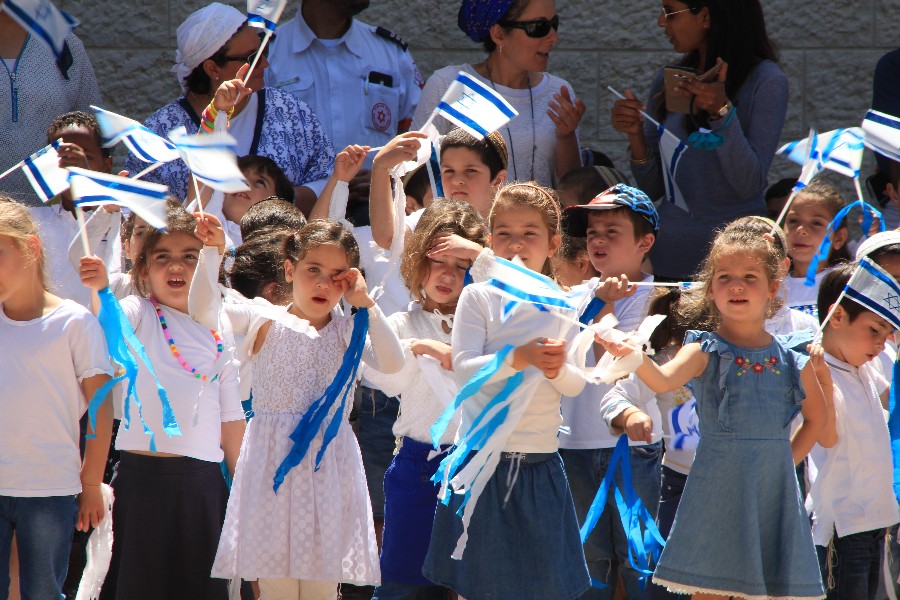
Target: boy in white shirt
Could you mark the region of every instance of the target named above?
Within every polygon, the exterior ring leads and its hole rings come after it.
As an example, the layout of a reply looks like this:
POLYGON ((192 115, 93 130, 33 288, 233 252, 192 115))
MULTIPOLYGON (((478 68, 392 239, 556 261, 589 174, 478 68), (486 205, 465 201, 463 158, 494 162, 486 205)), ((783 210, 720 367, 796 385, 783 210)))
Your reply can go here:
MULTIPOLYGON (((827 600, 875 600, 881 564, 881 550, 886 529, 900 521, 900 511, 893 489, 893 469, 886 415, 889 384, 872 362, 881 353, 893 327, 889 322, 851 299, 845 298, 840 302, 824 330, 822 342, 826 362, 831 368, 838 433, 838 443, 828 450, 816 444, 810 455, 819 471, 807 499, 807 509, 811 509, 813 517, 813 536, 819 555, 823 581, 835 584, 827 592, 827 600)), ((818 305, 820 318, 824 319, 854 272, 856 263, 836 266, 823 280, 819 290, 818 305)))
MULTIPOLYGON (((609 277, 627 277, 629 281, 652 282, 654 276, 641 272, 641 264, 654 242, 659 228, 659 218, 654 206, 644 192, 620 183, 601 193, 587 204, 574 206, 565 210, 563 224, 566 235, 587 238, 587 252, 593 268, 600 273, 600 282, 609 277)), ((572 491, 578 517, 582 524, 607 469, 618 438, 610 434, 600 411, 601 398, 614 386, 603 384, 590 384, 576 397, 562 397, 563 426, 569 430, 560 436, 560 451, 572 491)), ((583 547, 591 578, 608 587, 588 591, 582 598, 592 600, 614 598, 618 572, 622 574, 626 598, 641 598, 645 592, 639 581, 640 575, 628 561, 628 543, 619 517, 614 494, 609 494, 605 511, 583 547)), ((659 499, 661 444, 637 443, 631 447, 630 457, 634 488, 651 515, 656 516, 659 499)), ((626 332, 635 330, 646 316, 653 288, 641 285, 631 296, 605 306, 592 320, 598 320, 611 311, 619 321, 619 329, 626 332)), ((588 364, 595 364, 601 357, 597 345, 588 355, 588 364)), ((622 484, 617 475, 617 485, 622 484)))

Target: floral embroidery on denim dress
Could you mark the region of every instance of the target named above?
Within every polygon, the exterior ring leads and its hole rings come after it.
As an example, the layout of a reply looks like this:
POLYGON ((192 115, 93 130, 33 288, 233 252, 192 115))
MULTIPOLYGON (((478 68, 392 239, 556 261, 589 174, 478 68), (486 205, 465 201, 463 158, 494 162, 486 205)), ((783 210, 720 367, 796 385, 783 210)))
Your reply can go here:
POLYGON ((763 373, 767 369, 780 376, 781 372, 777 367, 779 363, 777 357, 771 356, 762 362, 758 361, 754 362, 743 356, 737 356, 734 361, 738 368, 737 376, 740 377, 751 371, 758 375, 763 373))
POLYGON ((800 343, 799 338, 775 338, 764 348, 737 347, 713 332, 688 332, 685 343, 699 342, 709 358, 704 374, 690 382, 696 396, 701 438, 666 547, 654 572, 653 581, 675 592, 732 595, 752 600, 775 597, 783 600, 822 598, 824 593, 808 518, 801 501, 790 448, 790 425, 805 397, 800 380, 800 372, 809 358, 790 348, 800 343))

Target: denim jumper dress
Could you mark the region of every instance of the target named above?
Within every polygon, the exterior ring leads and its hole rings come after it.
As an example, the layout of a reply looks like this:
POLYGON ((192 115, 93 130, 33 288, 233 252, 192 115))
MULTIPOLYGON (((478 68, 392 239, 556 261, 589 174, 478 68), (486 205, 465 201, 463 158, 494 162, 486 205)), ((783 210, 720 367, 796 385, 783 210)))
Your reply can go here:
POLYGON ((669 538, 654 573, 653 582, 680 593, 710 592, 744 597, 749 600, 774 597, 781 599, 824 598, 823 590, 809 519, 801 501, 790 448, 791 421, 799 411, 804 395, 799 374, 809 357, 784 347, 777 338, 763 348, 743 348, 730 343, 715 333, 689 331, 684 343, 700 342, 702 351, 709 354, 708 364, 701 377, 691 382, 697 402, 701 438, 669 538))

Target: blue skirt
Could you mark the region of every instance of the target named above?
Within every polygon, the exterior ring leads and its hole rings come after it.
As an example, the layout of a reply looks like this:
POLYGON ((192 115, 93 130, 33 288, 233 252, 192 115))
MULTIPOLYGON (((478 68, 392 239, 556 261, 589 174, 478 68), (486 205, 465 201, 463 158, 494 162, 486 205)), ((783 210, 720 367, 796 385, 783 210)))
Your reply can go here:
POLYGON ((434 585, 421 574, 423 564, 429 545, 439 489, 431 480, 444 455, 428 460, 428 455, 433 448, 430 444, 423 444, 405 436, 399 451, 387 469, 384 479, 385 506, 384 511, 385 518, 380 561, 382 580, 414 585, 434 585))
POLYGON ((456 514, 462 501, 462 495, 452 494, 448 507, 438 502, 431 541, 423 569, 424 575, 431 581, 450 588, 469 600, 495 600, 513 598, 519 600, 574 599, 590 588, 590 579, 584 557, 573 501, 560 457, 554 454, 529 455, 522 461, 508 502, 504 502, 507 492, 507 476, 516 466, 510 461, 502 459, 478 501, 468 529, 469 538, 462 560, 453 560, 451 555, 462 532, 461 518, 456 514))

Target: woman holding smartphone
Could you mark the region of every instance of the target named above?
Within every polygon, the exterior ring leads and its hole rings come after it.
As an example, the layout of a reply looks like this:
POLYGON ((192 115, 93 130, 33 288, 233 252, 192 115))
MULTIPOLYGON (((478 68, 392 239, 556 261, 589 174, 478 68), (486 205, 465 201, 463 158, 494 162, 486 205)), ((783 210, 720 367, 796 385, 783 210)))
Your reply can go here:
MULTIPOLYGON (((438 70, 426 82, 413 119, 412 129, 418 129, 425 123, 458 73, 464 71, 504 97, 519 114, 500 130, 509 151, 507 182, 535 180, 542 185, 551 187, 566 173, 582 165, 576 131, 586 106, 576 98, 572 87, 567 81, 545 72, 551 51, 558 40, 559 17, 556 12, 554 0, 463 0, 458 15, 458 26, 471 40, 482 44, 488 55, 481 63, 448 66, 438 70)), ((443 135, 456 126, 439 115, 433 123, 443 135)))
POLYGON ((691 69, 699 76, 673 77, 671 67, 668 88, 664 85, 664 69, 659 70, 652 81, 650 97, 646 104, 626 90, 627 99, 615 101, 611 119, 613 127, 629 137, 631 169, 637 184, 654 199, 666 197, 664 161, 660 157, 660 131, 638 112, 643 109, 689 146, 682 154, 673 178, 689 210, 685 211, 666 198, 659 207, 661 229, 650 255, 657 278, 682 280, 691 276, 702 260, 715 229, 739 217, 765 213, 764 193, 769 169, 782 130, 788 102, 788 80, 777 64, 777 53, 767 33, 760 0, 664 0, 657 21, 676 51, 684 55, 676 67, 691 69), (667 108, 667 100, 674 105, 687 112, 676 112, 667 108))

